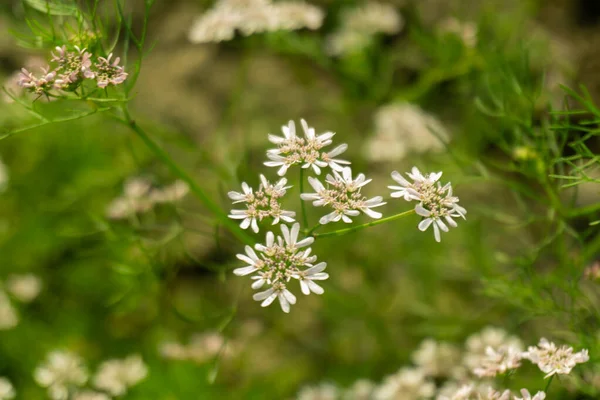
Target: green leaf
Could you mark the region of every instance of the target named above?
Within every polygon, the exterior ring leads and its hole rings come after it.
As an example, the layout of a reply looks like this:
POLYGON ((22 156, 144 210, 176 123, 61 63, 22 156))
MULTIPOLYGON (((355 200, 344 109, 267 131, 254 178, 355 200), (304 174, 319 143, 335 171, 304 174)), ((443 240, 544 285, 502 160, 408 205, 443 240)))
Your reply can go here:
POLYGON ((46 14, 58 16, 77 16, 80 12, 74 0, 23 0, 27 5, 36 10, 46 14))

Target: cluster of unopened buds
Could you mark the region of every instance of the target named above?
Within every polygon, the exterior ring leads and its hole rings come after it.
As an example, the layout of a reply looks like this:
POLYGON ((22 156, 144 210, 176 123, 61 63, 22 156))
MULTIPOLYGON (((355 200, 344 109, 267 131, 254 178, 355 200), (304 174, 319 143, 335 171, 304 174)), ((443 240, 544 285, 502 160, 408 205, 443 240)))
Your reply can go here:
POLYGON ((98 57, 93 61, 92 54, 76 46, 71 51, 66 46, 56 47, 50 62, 53 66, 41 67, 41 75, 36 75, 25 68, 21 68, 18 85, 30 92, 40 95, 48 95, 52 90, 63 91, 73 91, 79 87, 84 80, 95 80, 98 88, 105 88, 111 85, 115 86, 124 82, 128 76, 123 67, 119 65, 120 57, 113 58, 112 53, 106 57, 98 57))
MULTIPOLYGON (((368 197, 362 194, 362 188, 372 181, 363 174, 353 175, 349 161, 336 158, 348 149, 347 144, 341 144, 329 150, 325 149, 332 144, 335 133, 327 132, 319 134, 303 120, 301 120, 303 135, 298 134, 293 121, 282 127, 283 137, 269 134, 268 138, 276 147, 267 151, 266 166, 278 168, 277 175, 283 178, 272 184, 264 175, 260 175, 260 186, 255 190, 244 181, 241 192, 231 191, 228 195, 234 204, 243 204, 245 208, 231 210, 229 217, 238 220, 242 229, 250 228, 258 234, 262 221, 269 220, 274 225, 281 223, 282 237, 267 232, 265 245, 246 246, 246 253, 237 256, 248 265, 233 271, 237 275, 253 275, 253 289, 259 289, 266 285, 269 289, 255 294, 254 299, 267 306, 277 298, 285 313, 297 300, 288 288, 290 280, 299 280, 303 294, 323 293, 323 289, 313 281, 327 279, 329 275, 324 272, 326 262, 315 264, 316 256, 312 256, 309 246, 319 234, 312 233, 320 226, 341 221, 349 225, 357 217, 362 214, 379 221, 357 226, 358 229, 395 218, 381 219, 383 213, 373 210, 386 204, 381 196, 368 197), (301 230, 294 211, 285 210, 282 204, 283 198, 292 186, 287 185, 286 173, 295 166, 300 166, 300 198, 304 201, 310 201, 316 207, 325 207, 329 211, 320 218, 317 226, 301 230), (304 192, 304 171, 311 171, 315 176, 306 177, 314 192, 304 192), (330 169, 323 182, 317 177, 326 169, 330 169), (306 238, 298 240, 301 232, 306 238), (291 228, 282 223, 293 224, 291 228)), ((394 170, 391 177, 401 186, 390 186, 392 199, 400 197, 417 203, 414 211, 398 214, 396 218, 413 212, 424 218, 417 227, 422 231, 433 225, 435 241, 441 241, 441 231, 446 232, 457 225, 455 218, 465 218, 466 210, 458 205, 459 199, 454 196, 450 183, 443 185, 439 182, 442 172, 422 174, 415 166, 408 175, 410 182, 394 170)), ((303 207, 303 219, 306 226, 306 214, 303 207)), ((331 235, 338 232, 331 232, 323 235, 331 235)))

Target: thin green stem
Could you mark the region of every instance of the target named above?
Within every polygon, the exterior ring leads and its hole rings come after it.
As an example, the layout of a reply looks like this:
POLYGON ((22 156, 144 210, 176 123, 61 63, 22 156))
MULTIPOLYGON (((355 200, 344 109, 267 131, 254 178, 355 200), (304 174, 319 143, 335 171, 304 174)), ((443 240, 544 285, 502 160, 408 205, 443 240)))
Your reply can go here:
MULTIPOLYGON (((308 227, 308 221, 305 201, 301 199, 301 209, 303 226, 304 226, 306 230, 308 227)), ((301 194, 304 193, 304 168, 300 168, 299 183, 299 189, 301 194)))
POLYGON ((544 393, 548 394, 547 393, 551 383, 552 383, 554 376, 553 374, 548 381, 544 389, 544 393))
POLYGON ((190 175, 176 163, 174 161, 169 154, 156 143, 131 117, 126 104, 121 107, 125 117, 125 123, 130 129, 134 131, 137 135, 144 143, 159 159, 165 163, 174 174, 189 185, 190 189, 199 200, 203 203, 206 208, 218 218, 220 222, 224 225, 241 241, 247 244, 253 244, 254 240, 235 223, 229 219, 227 215, 218 204, 213 201, 190 175))
POLYGON ((388 217, 352 227, 334 231, 322 233, 320 234, 316 233, 311 236, 317 237, 340 236, 347 234, 366 228, 399 219, 404 217, 415 213, 415 210, 413 209, 388 217))
POLYGON ((311 236, 313 233, 315 231, 321 227, 322 226, 319 222, 318 224, 314 226, 309 230, 305 231, 305 236, 311 236))

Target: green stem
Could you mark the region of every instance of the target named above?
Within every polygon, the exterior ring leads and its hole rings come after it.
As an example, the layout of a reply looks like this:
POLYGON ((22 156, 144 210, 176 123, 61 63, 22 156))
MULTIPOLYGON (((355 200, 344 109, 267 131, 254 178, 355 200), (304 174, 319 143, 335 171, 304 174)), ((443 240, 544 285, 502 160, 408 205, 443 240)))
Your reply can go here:
POLYGON ((130 129, 134 131, 137 135, 144 143, 159 159, 165 163, 174 174, 189 185, 190 189, 199 200, 203 203, 205 207, 219 219, 221 223, 227 227, 239 240, 247 244, 253 244, 255 241, 234 222, 228 218, 227 214, 223 211, 219 205, 212 200, 191 176, 176 163, 172 159, 169 154, 156 143, 131 117, 127 106, 123 104, 122 108, 125 118, 125 123, 130 129))
MULTIPOLYGON (((308 221, 305 201, 301 199, 301 209, 303 226, 304 226, 306 230, 308 227, 308 221)), ((304 193, 304 168, 300 168, 299 189, 301 194, 304 193)))
POLYGON ((415 209, 407 211, 395 215, 352 227, 329 232, 322 233, 320 234, 316 233, 311 236, 318 237, 340 236, 360 230, 369 227, 381 224, 398 219, 402 218, 415 213, 415 209))
POLYGON ((544 393, 548 394, 547 393, 550 385, 551 384, 554 377, 554 375, 552 375, 548 381, 544 389, 544 393))

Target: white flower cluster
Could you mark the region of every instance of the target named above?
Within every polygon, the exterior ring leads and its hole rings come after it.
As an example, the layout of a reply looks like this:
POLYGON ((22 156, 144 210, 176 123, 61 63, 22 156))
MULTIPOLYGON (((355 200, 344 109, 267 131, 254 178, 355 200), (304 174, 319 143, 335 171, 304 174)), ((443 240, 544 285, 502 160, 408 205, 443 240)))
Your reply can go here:
POLYGON ((19 315, 11 300, 11 297, 21 303, 29 303, 35 299, 39 294, 42 286, 40 278, 33 274, 13 274, 8 277, 3 288, 0 288, 0 330, 8 330, 17 326, 19 322, 19 315))
POLYGON ((282 220, 286 222, 294 222, 295 212, 282 210, 280 200, 291 186, 285 186, 288 180, 284 178, 272 185, 263 175, 260 175, 261 184, 259 186, 258 190, 254 191, 246 182, 242 183, 242 193, 233 191, 228 192, 229 199, 233 200, 233 204, 242 203, 246 203, 246 210, 231 210, 230 218, 242 220, 240 227, 246 230, 250 225, 255 233, 259 232, 258 222, 268 217, 273 219, 272 225, 276 225, 282 220))
POLYGON ((333 143, 332 139, 335 133, 331 132, 327 132, 317 135, 314 128, 308 126, 305 120, 301 119, 301 124, 303 129, 304 137, 297 135, 294 121, 289 121, 288 125, 282 127, 283 137, 279 137, 271 134, 268 136, 270 141, 278 148, 267 150, 267 157, 271 160, 264 163, 268 167, 279 167, 278 173, 279 177, 285 175, 289 167, 300 164, 304 168, 312 168, 315 174, 320 175, 322 168, 329 167, 334 170, 341 171, 343 164, 350 164, 350 162, 343 160, 338 160, 333 158, 346 151, 348 146, 344 144, 339 145, 329 152, 323 151, 323 148, 333 143))
POLYGON ((396 171, 392 172, 392 178, 401 186, 389 186, 393 191, 390 195, 395 198, 403 198, 407 201, 415 201, 419 202, 415 207, 416 213, 424 218, 418 226, 421 231, 425 231, 429 226, 433 225, 434 235, 436 241, 441 242, 440 231, 448 232, 449 229, 446 223, 452 227, 456 227, 457 225, 453 218, 461 217, 465 220, 466 209, 458 205, 459 199, 453 196, 452 185, 449 183, 443 186, 439 182, 442 172, 423 174, 414 166, 411 172, 406 174, 413 181, 412 183, 405 179, 401 174, 396 171))
POLYGON ((360 50, 367 46, 374 35, 380 33, 390 35, 400 32, 404 25, 404 20, 394 7, 389 4, 374 2, 368 2, 355 8, 343 10, 341 17, 341 25, 339 29, 327 38, 327 50, 330 55, 340 55, 360 50))
POLYGON ((313 30, 318 29, 322 24, 324 13, 320 8, 303 2, 281 2, 273 3, 268 0, 218 0, 213 7, 195 20, 187 36, 192 43, 203 43, 227 41, 234 38, 236 30, 246 37, 254 34, 282 30, 297 30, 305 28, 313 30))
POLYGON ((93 385, 98 391, 84 388, 90 377, 83 359, 76 354, 65 351, 54 351, 49 354, 45 362, 36 368, 34 375, 35 381, 41 386, 47 388, 49 397, 53 400, 65 400, 69 399, 86 400, 108 400, 113 396, 121 396, 127 393, 128 389, 134 386, 147 376, 148 369, 139 355, 133 355, 121 360, 109 360, 101 364, 93 380, 93 385))
POLYGON ((189 187, 185 182, 178 180, 162 188, 154 188, 149 180, 135 177, 137 178, 131 178, 125 182, 123 194, 112 201, 108 206, 106 210, 106 216, 111 219, 119 220, 128 218, 136 214, 146 212, 158 204, 171 203, 175 202, 183 198, 189 191, 189 187))
POLYGON ((518 368, 522 359, 529 359, 540 367, 549 376, 553 374, 568 374, 575 365, 588 360, 587 349, 574 354, 572 348, 565 346, 559 348, 544 338, 537 347, 530 347, 527 352, 520 351, 522 343, 518 338, 509 335, 502 329, 487 327, 480 332, 469 337, 465 343, 464 350, 453 344, 426 339, 412 355, 414 366, 404 366, 396 373, 385 377, 380 385, 361 379, 347 389, 341 389, 330 383, 300 389, 297 399, 365 400, 418 400, 425 399, 448 400, 544 400, 547 396, 542 390, 533 394, 526 389, 520 389, 520 394, 513 394, 511 390, 495 388, 489 378, 497 375, 506 374, 508 370, 518 368), (487 373, 481 374, 477 372, 481 368, 487 373))
POLYGON ((213 359, 218 356, 229 356, 232 352, 232 346, 230 342, 218 332, 208 332, 200 334, 195 334, 191 336, 188 343, 184 344, 174 341, 169 341, 162 343, 159 350, 162 356, 167 359, 180 361, 187 360, 200 364, 204 363, 213 359))
POLYGON ((0 400, 7 400, 14 399, 16 395, 15 389, 14 388, 11 382, 7 379, 3 377, 0 377, 0 400))
POLYGON ((361 194, 361 188, 372 180, 366 178, 364 174, 360 174, 353 180, 350 167, 342 168, 342 175, 333 169, 333 175, 328 174, 326 177, 327 189, 317 178, 309 177, 308 180, 316 193, 305 193, 301 194, 301 200, 313 201, 313 205, 317 207, 322 206, 327 206, 333 209, 332 212, 322 217, 319 221, 320 224, 325 224, 342 220, 346 223, 352 223, 351 217, 359 216, 361 212, 375 219, 381 218, 382 214, 371 209, 386 204, 381 196, 378 196, 368 199, 361 194))
POLYGON ((377 110, 374 119, 375 130, 374 135, 370 138, 365 147, 365 156, 370 160, 377 162, 392 162, 402 160, 407 154, 429 152, 440 152, 444 150, 444 144, 441 139, 447 139, 449 135, 447 130, 437 118, 426 112, 416 105, 408 103, 396 103, 383 106, 377 110))
POLYGON ((528 349, 522 356, 538 366, 541 371, 547 374, 545 378, 549 377, 556 374, 569 374, 574 367, 579 363, 583 363, 589 361, 589 357, 587 349, 574 353, 573 348, 565 345, 558 347, 553 343, 542 337, 537 347, 531 345, 528 349))
POLYGON ((314 241, 314 237, 308 237, 298 241, 300 223, 295 223, 290 230, 286 225, 281 225, 281 231, 284 237, 276 236, 271 232, 267 232, 265 245, 259 244, 255 245, 256 252, 248 245, 245 249, 246 254, 238 254, 237 258, 248 264, 246 267, 234 269, 234 274, 241 276, 252 274, 253 283, 252 288, 256 290, 268 285, 268 289, 257 293, 252 298, 257 301, 261 301, 261 306, 265 307, 269 305, 277 298, 283 311, 287 313, 290 311, 290 304, 296 304, 296 298, 288 289, 288 285, 291 279, 299 281, 302 292, 306 295, 311 293, 320 294, 324 292, 323 288, 313 281, 324 280, 328 278, 328 274, 324 272, 327 264, 323 262, 315 264, 317 257, 311 254, 310 246, 314 241))

